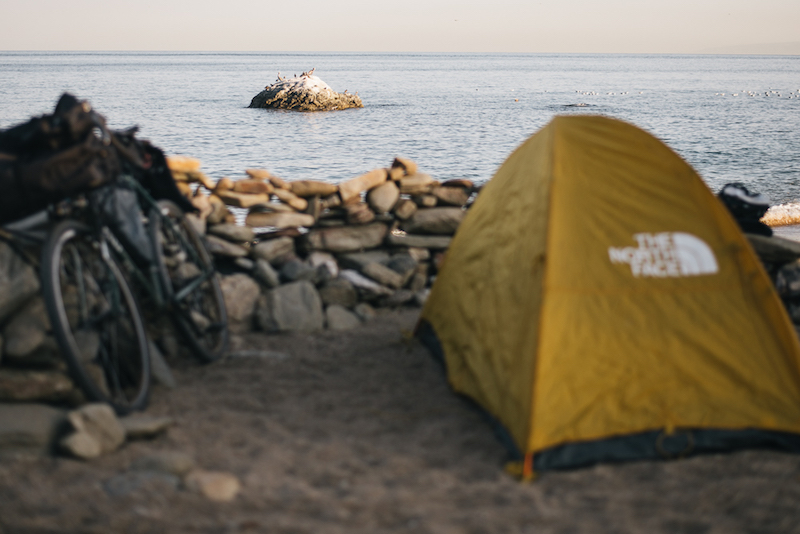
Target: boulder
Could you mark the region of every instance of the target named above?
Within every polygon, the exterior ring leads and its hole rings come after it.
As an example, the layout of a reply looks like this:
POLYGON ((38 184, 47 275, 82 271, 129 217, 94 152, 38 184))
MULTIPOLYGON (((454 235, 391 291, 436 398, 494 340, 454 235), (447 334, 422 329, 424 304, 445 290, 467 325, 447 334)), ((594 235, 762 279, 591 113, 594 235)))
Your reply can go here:
POLYGON ((367 191, 386 182, 388 178, 388 174, 386 169, 376 169, 367 173, 339 184, 339 191, 342 201, 346 203, 351 200, 358 197, 362 192, 367 191))
POLYGON ((269 203, 256 205, 250 208, 249 211, 251 213, 261 213, 265 212, 269 213, 273 212, 277 212, 296 213, 296 210, 290 206, 282 202, 278 201, 270 201, 269 203))
POLYGON ((761 261, 765 263, 780 264, 788 263, 796 260, 800 258, 800 242, 775 236, 765 236, 749 233, 745 235, 761 261))
POLYGON ((405 175, 413 175, 417 173, 417 164, 413 161, 409 159, 400 157, 396 157, 393 162, 391 168, 397 168, 402 169, 405 175))
POLYGON ((338 257, 340 265, 344 268, 351 269, 360 270, 367 264, 375 262, 383 264, 388 263, 391 257, 387 250, 378 249, 376 250, 369 250, 362 252, 357 252, 342 254, 338 257))
POLYGON ((394 214, 396 218, 400 220, 404 220, 408 219, 413 216, 416 212, 418 208, 415 202, 409 199, 400 199, 394 209, 394 214))
POLYGON ((280 283, 280 278, 278 273, 269 262, 261 258, 260 258, 255 261, 255 266, 253 270, 252 275, 255 279, 267 288, 272 288, 278 286, 280 283))
POLYGON ((277 287, 269 291, 259 299, 256 312, 258 325, 263 330, 269 332, 296 331, 313 331, 322 329, 324 325, 324 319, 321 299, 313 284, 308 281, 299 281, 277 287))
POLYGON ((284 263, 281 267, 280 274, 281 279, 285 282, 293 282, 303 280, 307 280, 313 283, 316 283, 319 276, 319 272, 317 268, 304 261, 297 258, 294 258, 284 263))
POLYGON ((217 236, 209 235, 206 238, 206 244, 209 252, 216 256, 227 257, 231 258, 244 257, 248 255, 248 249, 237 244, 232 243, 217 236))
POLYGON ((245 179, 234 182, 233 187, 233 191, 235 192, 247 194, 269 194, 273 192, 274 188, 269 182, 256 179, 245 179))
POLYGON ((382 285, 395 289, 399 289, 404 284, 404 280, 403 276, 388 267, 376 262, 366 264, 361 270, 361 273, 367 276, 382 285))
POLYGON ((0 241, 0 323, 4 322, 10 315, 16 311, 31 298, 38 293, 40 287, 39 278, 34 268, 21 258, 7 243, 0 241))
POLYGON ((271 263, 280 258, 295 253, 294 239, 287 237, 279 237, 274 239, 264 240, 259 242, 251 249, 253 258, 266 260, 271 263))
POLYGON ((313 228, 304 238, 304 243, 309 250, 323 250, 331 252, 348 252, 377 247, 382 243, 388 232, 387 225, 380 223, 373 223, 367 225, 352 227, 313 228))
POLYGON ((475 187, 473 181, 466 179, 448 179, 441 183, 442 187, 452 187, 465 189, 471 191, 475 187))
POLYGON ((3 329, 3 352, 6 357, 15 359, 24 358, 32 353, 44 343, 47 333, 50 329, 50 323, 42 296, 36 296, 27 303, 11 320, 3 329))
POLYGON ((423 208, 431 208, 437 206, 438 200, 436 196, 432 194, 419 194, 412 196, 412 200, 418 207, 423 208))
POLYGON ((222 277, 221 282, 221 286, 224 297, 228 318, 231 323, 238 323, 247 329, 252 323, 252 317, 255 309, 256 303, 260 295, 260 288, 257 282, 247 274, 241 273, 231 275, 222 277))
POLYGON ((72 380, 62 372, 0 368, 0 401, 30 402, 35 401, 62 401, 68 399, 74 394, 75 388, 72 380))
POLYGON ((232 191, 234 183, 231 179, 227 177, 222 177, 224 178, 219 179, 215 186, 213 191, 216 193, 223 193, 227 191, 232 191))
POLYGON ((350 282, 364 298, 368 300, 391 295, 394 291, 362 275, 358 272, 350 269, 345 269, 340 272, 340 277, 350 282))
POLYGON ((214 193, 227 205, 242 208, 249 208, 256 205, 267 204, 270 198, 268 194, 251 194, 241 193, 230 190, 220 190, 218 186, 214 193))
POLYGON ((339 194, 335 194, 322 198, 320 201, 322 209, 331 209, 342 205, 342 200, 339 194))
POLYGON ((209 225, 207 228, 207 233, 236 243, 244 243, 253 241, 255 238, 255 234, 252 229, 247 226, 241 226, 234 224, 224 223, 222 224, 209 225))
POLYGON ((294 194, 292 191, 283 189, 275 189, 274 194, 280 201, 297 211, 304 211, 308 206, 308 201, 294 194))
POLYGON ((345 279, 336 277, 323 283, 319 289, 319 294, 322 301, 323 305, 328 306, 338 305, 347 308, 352 308, 358 303, 358 295, 356 290, 352 283, 345 279))
POLYGON ((414 259, 419 262, 430 260, 431 256, 430 250, 426 248, 409 247, 406 252, 414 259))
POLYGON ((406 176, 405 170, 399 167, 392 167, 388 169, 389 180, 393 181, 397 181, 406 176))
POLYGON ((434 186, 438 185, 438 182, 428 175, 423 173, 416 173, 404 177, 399 180, 400 192, 406 194, 421 194, 428 193, 434 186))
POLYGON ((331 330, 339 331, 344 330, 349 330, 358 326, 361 324, 360 318, 354 313, 342 306, 334 304, 327 307, 325 311, 327 328, 331 330))
POLYGON ((213 211, 213 207, 208 196, 205 193, 198 189, 195 195, 191 199, 192 204, 199 212, 198 216, 199 220, 204 222, 213 211))
POLYGON ((345 206, 347 224, 352 225, 363 225, 374 221, 376 216, 366 203, 361 202, 361 203, 352 204, 345 206))
POLYGON ((198 214, 190 213, 185 214, 185 219, 196 232, 201 236, 206 234, 207 224, 207 218, 202 217, 198 214))
POLYGON ((66 420, 66 415, 64 411, 40 404, 0 404, 0 457, 24 455, 45 455, 51 452, 54 442, 66 420))
POLYGON ((397 203, 400 197, 400 191, 396 184, 392 181, 388 181, 368 191, 366 197, 367 203, 372 210, 377 213, 383 213, 390 212, 397 203))
POLYGON ((315 222, 324 212, 324 208, 320 196, 313 196, 306 199, 308 204, 306 210, 305 208, 304 213, 314 218, 315 222))
POLYGON ((273 175, 269 175, 268 179, 275 189, 281 189, 290 190, 291 188, 290 183, 278 177, 273 175))
POLYGON ((177 155, 172 155, 165 158, 169 170, 175 173, 187 173, 199 171, 201 164, 200 160, 192 157, 177 155))
POLYGON ((320 251, 313 251, 307 258, 308 263, 315 267, 325 266, 330 274, 330 278, 335 278, 338 274, 339 269, 338 264, 334 256, 329 253, 320 251))
POLYGON ((208 196, 208 200, 212 210, 210 212, 206 217, 207 224, 217 224, 221 223, 227 219, 230 212, 221 198, 214 194, 208 196))
POLYGON ((264 181, 269 180, 271 176, 271 174, 268 170, 264 169, 246 169, 245 172, 248 177, 252 179, 264 181))
POLYGON ((317 196, 327 197, 334 194, 339 190, 337 185, 325 182, 312 180, 300 180, 298 181, 291 182, 291 192, 299 197, 306 198, 317 196))
POLYGON ((314 69, 310 71, 289 79, 281 77, 279 72, 276 82, 267 86, 251 100, 249 108, 272 108, 299 111, 321 111, 340 110, 350 108, 362 108, 363 104, 360 97, 356 94, 349 94, 346 90, 342 93, 337 93, 321 79, 313 75, 314 69))
POLYGON ((432 194, 437 200, 437 205, 454 206, 463 207, 469 199, 470 195, 469 191, 463 188, 450 186, 446 187, 442 186, 443 187, 437 187, 432 190, 432 194))
POLYGON ((387 237, 387 243, 393 246, 412 247, 434 249, 447 249, 453 237, 441 235, 418 235, 400 234, 398 235, 392 234, 387 237))
POLYGON ((89 459, 114 451, 125 442, 125 429, 117 418, 112 408, 105 403, 90 403, 68 413, 67 418, 76 432, 61 440, 61 446, 73 455, 80 458, 89 459))
POLYGON ((401 287, 406 285, 406 284, 415 273, 419 264, 417 260, 408 253, 401 253, 393 256, 386 265, 389 268, 401 275, 403 281, 401 287))
POLYGON ((312 226, 315 222, 315 218, 311 215, 303 213, 293 212, 263 212, 252 211, 246 216, 245 223, 247 226, 256 227, 294 228, 312 226))
POLYGON ((425 234, 448 235, 454 234, 466 213, 463 209, 455 207, 443 207, 441 208, 420 209, 409 219, 403 222, 401 226, 403 230, 410 234, 425 234))
POLYGON ((252 259, 244 257, 239 257, 234 260, 234 265, 243 270, 249 272, 253 270, 255 266, 255 262, 252 259))

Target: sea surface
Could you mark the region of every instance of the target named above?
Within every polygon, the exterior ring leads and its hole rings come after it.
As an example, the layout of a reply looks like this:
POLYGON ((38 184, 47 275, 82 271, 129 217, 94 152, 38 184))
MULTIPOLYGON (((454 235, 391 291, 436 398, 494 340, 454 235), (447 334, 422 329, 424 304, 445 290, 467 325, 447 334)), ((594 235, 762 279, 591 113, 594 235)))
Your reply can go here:
POLYGON ((627 120, 659 137, 690 163, 715 192, 728 182, 740 182, 780 203, 800 201, 800 56, 593 55, 314 53, 92 53, 0 52, 0 128, 6 128, 52 110, 60 94, 67 91, 90 101, 115 129, 139 124, 141 135, 169 153, 198 157, 209 176, 239 178, 246 168, 263 167, 286 179, 318 179, 336 182, 391 163, 395 156, 409 157, 435 179, 467 178, 482 182, 489 179, 514 148, 559 114, 600 114, 627 120), (365 108, 330 112, 303 113, 247 108, 252 97, 278 77, 297 74, 310 69, 336 91, 359 92, 365 108))

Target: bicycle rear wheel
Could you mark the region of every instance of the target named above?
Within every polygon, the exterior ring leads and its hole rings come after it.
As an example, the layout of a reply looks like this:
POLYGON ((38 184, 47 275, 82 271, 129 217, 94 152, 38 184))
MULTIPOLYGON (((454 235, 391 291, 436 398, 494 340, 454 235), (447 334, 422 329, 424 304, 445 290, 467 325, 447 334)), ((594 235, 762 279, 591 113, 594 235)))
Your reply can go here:
POLYGON ((146 407, 150 383, 150 364, 147 338, 139 309, 132 292, 115 261, 109 256, 102 253, 100 244, 88 227, 74 220, 64 220, 55 226, 43 248, 41 270, 43 296, 54 333, 73 378, 90 400, 106 402, 120 415, 146 407))
POLYGON ((211 257, 206 248, 202 238, 186 218, 182 210, 171 201, 162 200, 158 202, 159 213, 150 214, 150 229, 155 246, 159 272, 173 311, 173 320, 200 361, 209 362, 219 359, 227 349, 228 337, 227 314, 218 276, 211 257))

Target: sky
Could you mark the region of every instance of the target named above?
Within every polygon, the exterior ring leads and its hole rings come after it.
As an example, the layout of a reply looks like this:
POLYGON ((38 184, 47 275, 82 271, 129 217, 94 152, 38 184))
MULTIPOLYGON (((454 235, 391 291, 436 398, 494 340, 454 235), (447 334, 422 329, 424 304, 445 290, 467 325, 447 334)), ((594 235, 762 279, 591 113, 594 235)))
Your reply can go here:
POLYGON ((800 0, 415 0, 384 2, 380 0, 303 0, 297 1, 249 0, 0 0, 0 50, 31 50, 256 51, 493 52, 522 53, 771 53, 800 55, 800 0))

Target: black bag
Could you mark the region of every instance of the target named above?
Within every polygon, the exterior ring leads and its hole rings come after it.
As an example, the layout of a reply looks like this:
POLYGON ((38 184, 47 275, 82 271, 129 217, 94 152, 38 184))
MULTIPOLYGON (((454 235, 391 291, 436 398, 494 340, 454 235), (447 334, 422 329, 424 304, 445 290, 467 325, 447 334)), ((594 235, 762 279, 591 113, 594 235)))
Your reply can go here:
POLYGON ((718 194, 719 197, 734 217, 743 232, 768 236, 772 236, 772 229, 759 221, 770 207, 770 202, 764 195, 751 192, 741 183, 731 183, 725 185, 718 194))
POLYGON ((59 99, 53 114, 35 118, 0 133, 0 224, 23 218, 63 199, 113 181, 122 173, 135 177, 157 199, 170 199, 185 211, 195 211, 194 206, 179 192, 167 166, 163 152, 149 143, 135 138, 136 128, 123 132, 109 132, 104 118, 92 110, 88 103, 77 100, 74 96, 66 93, 59 99))

